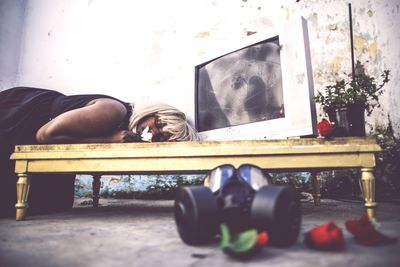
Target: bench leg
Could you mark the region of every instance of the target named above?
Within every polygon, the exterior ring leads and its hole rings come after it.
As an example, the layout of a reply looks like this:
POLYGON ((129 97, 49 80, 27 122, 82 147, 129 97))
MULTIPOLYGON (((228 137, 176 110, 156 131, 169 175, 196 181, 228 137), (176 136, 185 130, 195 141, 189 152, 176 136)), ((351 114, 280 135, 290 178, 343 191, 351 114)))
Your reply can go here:
POLYGON ((100 178, 101 180, 101 175, 95 174, 97 175, 93 175, 92 189, 93 199, 93 207, 95 207, 97 208, 99 204, 100 190, 101 185, 100 178))
POLYGON ((375 209, 376 205, 375 198, 375 178, 373 172, 374 168, 361 168, 361 173, 360 182, 361 188, 363 195, 364 201, 364 205, 367 211, 368 216, 370 220, 376 219, 375 218, 375 209))
POLYGON ((321 172, 319 171, 313 171, 312 173, 311 171, 313 188, 314 195, 313 193, 314 199, 314 204, 315 206, 319 206, 321 202, 321 172))
POLYGON ((27 173, 18 173, 17 176, 18 176, 17 187, 17 202, 15 206, 16 208, 16 220, 19 221, 24 219, 25 217, 28 206, 27 202, 30 185, 30 179, 27 173))

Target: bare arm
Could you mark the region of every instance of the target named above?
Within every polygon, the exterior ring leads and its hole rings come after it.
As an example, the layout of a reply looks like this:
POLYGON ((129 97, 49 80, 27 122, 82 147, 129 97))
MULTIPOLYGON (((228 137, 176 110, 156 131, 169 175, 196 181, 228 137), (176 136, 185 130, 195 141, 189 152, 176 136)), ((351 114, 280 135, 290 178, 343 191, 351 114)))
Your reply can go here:
POLYGON ((118 131, 117 127, 123 120, 126 115, 126 109, 123 104, 115 100, 109 99, 98 99, 93 104, 80 108, 63 113, 58 116, 41 127, 36 134, 36 138, 39 143, 99 143, 122 142, 128 142, 137 140, 132 132, 126 131, 118 131))

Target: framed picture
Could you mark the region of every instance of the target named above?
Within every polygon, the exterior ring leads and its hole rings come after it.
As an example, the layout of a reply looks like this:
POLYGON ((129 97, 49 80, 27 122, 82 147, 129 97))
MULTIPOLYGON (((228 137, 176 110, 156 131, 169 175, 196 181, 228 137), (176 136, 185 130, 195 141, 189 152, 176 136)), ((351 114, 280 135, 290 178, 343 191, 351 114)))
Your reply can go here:
POLYGON ((312 99, 314 90, 312 78, 310 54, 308 44, 307 22, 302 18, 294 22, 288 23, 279 30, 275 29, 264 34, 250 37, 242 46, 205 61, 195 66, 195 113, 196 127, 203 139, 214 140, 245 139, 276 139, 312 135, 316 135, 315 110, 315 105, 312 99))

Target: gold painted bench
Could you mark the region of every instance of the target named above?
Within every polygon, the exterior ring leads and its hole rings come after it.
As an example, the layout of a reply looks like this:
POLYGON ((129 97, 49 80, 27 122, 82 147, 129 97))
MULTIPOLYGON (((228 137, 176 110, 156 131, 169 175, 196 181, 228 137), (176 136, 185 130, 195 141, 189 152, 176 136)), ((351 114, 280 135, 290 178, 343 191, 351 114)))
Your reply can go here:
POLYGON ((320 200, 320 172, 324 170, 331 170, 341 168, 361 168, 360 183, 364 199, 364 204, 370 218, 375 217, 375 178, 373 173, 375 165, 375 153, 381 150, 375 139, 370 137, 361 138, 349 137, 330 140, 312 138, 280 140, 206 141, 186 142, 102 144, 29 145, 20 145, 15 147, 15 152, 11 155, 11 159, 16 161, 15 172, 18 176, 17 189, 16 220, 21 220, 25 218, 30 182, 30 173, 58 173, 91 174, 94 179, 94 206, 97 206, 100 186, 100 177, 104 174, 129 174, 204 173, 222 164, 230 163, 237 167, 244 163, 250 163, 272 172, 287 171, 308 171, 312 173, 314 189, 314 201, 317 206, 320 200))

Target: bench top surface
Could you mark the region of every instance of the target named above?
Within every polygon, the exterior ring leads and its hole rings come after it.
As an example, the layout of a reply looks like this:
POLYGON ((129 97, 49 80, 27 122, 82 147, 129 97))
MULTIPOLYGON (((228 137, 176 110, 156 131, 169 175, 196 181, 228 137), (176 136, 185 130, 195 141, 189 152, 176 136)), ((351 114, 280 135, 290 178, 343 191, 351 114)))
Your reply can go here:
POLYGON ((66 144, 26 145, 17 145, 11 159, 15 160, 22 159, 34 159, 55 158, 59 159, 76 158, 115 158, 160 157, 205 156, 253 155, 260 154, 264 155, 281 154, 310 154, 339 153, 371 153, 382 150, 373 137, 344 137, 342 138, 335 138, 330 140, 319 138, 288 139, 282 140, 248 140, 226 141, 201 141, 179 142, 147 143, 118 143, 96 144, 66 144))

